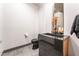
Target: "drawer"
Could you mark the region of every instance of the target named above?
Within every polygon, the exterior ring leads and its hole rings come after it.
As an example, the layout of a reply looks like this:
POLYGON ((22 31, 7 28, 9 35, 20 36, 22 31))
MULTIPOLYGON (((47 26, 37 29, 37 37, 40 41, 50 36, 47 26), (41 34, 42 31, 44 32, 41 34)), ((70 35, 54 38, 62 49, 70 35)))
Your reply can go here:
POLYGON ((42 40, 54 45, 55 43, 54 38, 51 38, 47 36, 39 35, 39 36, 38 40, 42 40))

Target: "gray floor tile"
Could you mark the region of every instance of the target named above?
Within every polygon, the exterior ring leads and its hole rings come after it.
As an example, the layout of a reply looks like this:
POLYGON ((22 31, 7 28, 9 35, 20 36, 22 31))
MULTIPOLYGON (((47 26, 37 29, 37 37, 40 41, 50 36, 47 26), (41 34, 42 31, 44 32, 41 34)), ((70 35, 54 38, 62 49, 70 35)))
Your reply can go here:
POLYGON ((30 46, 27 46, 14 50, 4 53, 3 54, 2 56, 38 56, 39 54, 39 49, 32 50, 32 45, 28 45, 30 46))

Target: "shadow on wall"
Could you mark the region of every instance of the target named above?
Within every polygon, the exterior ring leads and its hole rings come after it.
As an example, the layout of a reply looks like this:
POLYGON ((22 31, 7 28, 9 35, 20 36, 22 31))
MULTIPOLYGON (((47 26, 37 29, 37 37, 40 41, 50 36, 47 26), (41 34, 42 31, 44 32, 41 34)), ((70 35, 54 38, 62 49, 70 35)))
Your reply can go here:
POLYGON ((75 35, 74 33, 70 38, 69 43, 69 56, 79 56, 79 46, 77 45, 77 41, 75 43, 75 39, 76 40, 78 40, 75 35), (74 35, 74 39, 73 37, 74 35))

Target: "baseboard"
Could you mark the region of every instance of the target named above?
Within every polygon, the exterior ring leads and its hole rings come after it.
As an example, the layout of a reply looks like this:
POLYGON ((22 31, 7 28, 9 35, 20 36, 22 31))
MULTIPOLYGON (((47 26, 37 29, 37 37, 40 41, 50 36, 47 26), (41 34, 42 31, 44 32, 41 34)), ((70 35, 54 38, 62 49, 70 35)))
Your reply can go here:
MULTIPOLYGON (((10 51, 20 48, 33 44, 31 43, 27 43, 29 44, 20 45, 22 46, 15 47, 5 50, 4 50, 2 54, 7 52, 10 51)), ((1 56, 2 56, 2 55, 1 54, 1 56)))

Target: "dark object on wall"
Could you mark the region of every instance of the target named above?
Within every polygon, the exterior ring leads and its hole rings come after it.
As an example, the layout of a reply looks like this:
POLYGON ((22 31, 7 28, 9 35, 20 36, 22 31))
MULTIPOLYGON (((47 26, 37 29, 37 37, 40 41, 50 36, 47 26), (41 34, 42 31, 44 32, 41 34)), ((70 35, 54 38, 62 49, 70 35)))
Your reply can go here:
POLYGON ((38 47, 38 40, 36 39, 32 39, 32 41, 31 41, 33 45, 32 49, 37 49, 38 47))
POLYGON ((75 33, 78 39, 79 37, 79 16, 78 14, 75 18, 75 19, 72 26, 70 34, 73 35, 71 34, 75 33))

